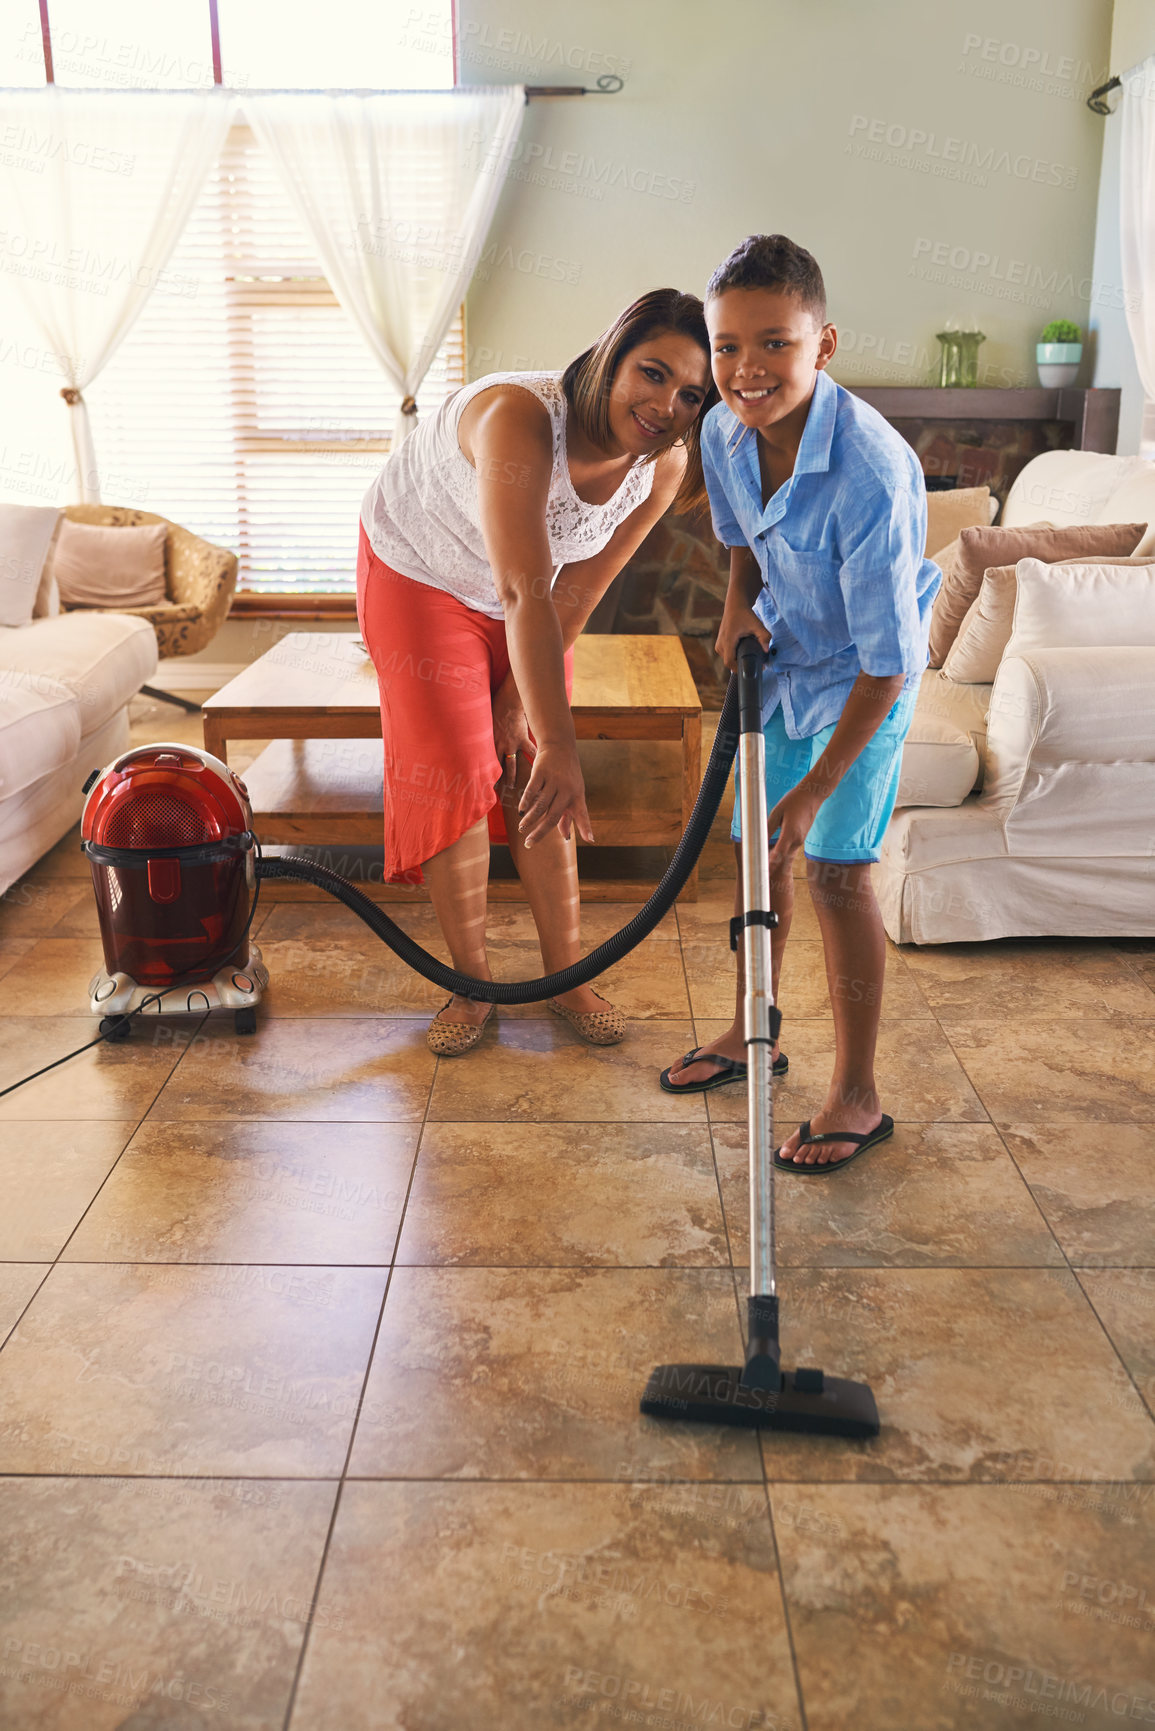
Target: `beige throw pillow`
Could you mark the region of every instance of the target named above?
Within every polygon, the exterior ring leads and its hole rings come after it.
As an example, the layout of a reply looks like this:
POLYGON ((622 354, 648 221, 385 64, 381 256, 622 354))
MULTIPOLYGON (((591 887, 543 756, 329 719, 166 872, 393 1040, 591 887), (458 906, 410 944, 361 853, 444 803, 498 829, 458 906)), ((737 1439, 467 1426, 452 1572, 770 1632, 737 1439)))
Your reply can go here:
POLYGON ((119 527, 80 524, 64 519, 57 541, 53 569, 62 605, 67 608, 136 608, 154 606, 165 601, 165 552, 166 528, 165 524, 119 527))
POLYGON ((1039 524, 1011 528, 989 526, 964 528, 960 533, 958 552, 949 577, 944 568, 944 581, 933 605, 929 637, 929 665, 941 668, 958 634, 964 618, 977 597, 987 568, 1016 565, 1024 557, 1051 563, 1095 556, 1120 556, 1132 554, 1145 532, 1146 524, 1074 525, 1062 528, 1039 524))
POLYGON ((989 487, 984 486, 931 492, 927 494, 927 515, 928 519, 926 555, 937 562, 939 553, 958 537, 962 529, 971 526, 989 526, 991 516, 989 487))
POLYGON ((1020 562, 1017 572, 1017 590, 1013 631, 1006 649, 1006 657, 1029 654, 1038 649, 1155 646, 1155 559, 1144 558, 1124 561, 1086 560, 1077 565, 1067 562, 1048 567, 1031 558, 1020 562))
MULTIPOLYGON (((966 615, 943 665, 942 673, 955 682, 967 684, 988 684, 993 682, 1012 634, 1018 590, 1017 565, 989 568, 985 573, 979 593, 966 615)), ((1078 583, 1078 571, 1068 574, 1068 567, 1153 565, 1155 560, 1140 556, 1092 557, 1063 561, 1055 567, 1068 585, 1078 583)))

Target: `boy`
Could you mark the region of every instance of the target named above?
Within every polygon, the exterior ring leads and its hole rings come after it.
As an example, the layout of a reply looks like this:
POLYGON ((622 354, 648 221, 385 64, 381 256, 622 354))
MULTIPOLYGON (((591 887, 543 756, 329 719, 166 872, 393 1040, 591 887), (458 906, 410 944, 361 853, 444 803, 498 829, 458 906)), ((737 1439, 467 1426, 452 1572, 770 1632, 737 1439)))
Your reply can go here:
MULTIPOLYGON (((897 794, 902 752, 927 654, 930 607, 942 576, 925 556, 926 490, 916 454, 879 414, 830 380, 825 370, 836 350, 837 332, 826 320, 824 283, 814 257, 782 235, 751 236, 714 272, 705 295, 714 375, 722 399, 703 421, 702 452, 715 533, 731 549, 729 587, 716 648, 733 670, 738 639, 753 634, 769 654, 763 681, 772 904, 780 922, 771 937, 775 996, 793 909, 793 855, 804 846, 810 891, 822 934, 836 1045, 835 1069, 823 1107, 775 1152, 777 1168, 814 1176, 836 1171, 894 1132, 875 1088, 874 1065, 885 960, 885 937, 870 877, 897 794)), ((732 1028, 663 1071, 660 1085, 670 1092, 702 1092, 745 1077, 742 952, 739 947, 736 1015, 732 1028)), ((774 1072, 784 1075, 788 1060, 773 1047, 774 1072)), ((741 835, 736 805, 732 837, 741 835)))

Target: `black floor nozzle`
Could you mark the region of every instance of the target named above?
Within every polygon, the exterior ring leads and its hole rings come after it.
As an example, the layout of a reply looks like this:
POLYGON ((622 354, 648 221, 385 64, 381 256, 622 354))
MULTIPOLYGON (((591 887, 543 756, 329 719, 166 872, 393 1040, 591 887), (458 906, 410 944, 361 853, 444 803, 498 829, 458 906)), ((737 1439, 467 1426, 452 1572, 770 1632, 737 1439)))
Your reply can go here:
POLYGON ((748 1336, 746 1364, 742 1367, 686 1364, 663 1365, 652 1372, 641 1400, 641 1412, 647 1416, 788 1432, 867 1438, 878 1435, 880 1427, 875 1401, 869 1385, 826 1375, 818 1368, 801 1368, 784 1374, 780 1367, 777 1296, 757 1295, 748 1297, 748 1336))
POLYGON ((873 1394, 867 1384, 827 1376, 820 1370, 803 1368, 781 1375, 777 1389, 749 1384, 741 1367, 674 1364, 660 1366, 651 1374, 641 1400, 641 1412, 647 1416, 702 1423, 861 1439, 878 1436, 880 1425, 873 1394))

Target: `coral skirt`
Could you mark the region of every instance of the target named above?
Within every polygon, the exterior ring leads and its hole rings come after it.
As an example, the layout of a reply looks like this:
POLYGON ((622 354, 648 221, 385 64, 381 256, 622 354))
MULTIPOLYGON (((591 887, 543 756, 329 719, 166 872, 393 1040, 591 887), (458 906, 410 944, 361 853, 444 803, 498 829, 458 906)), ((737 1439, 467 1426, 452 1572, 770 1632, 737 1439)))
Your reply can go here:
MULTIPOLYGON (((421 883, 420 864, 443 851, 486 816, 492 841, 507 841, 498 787, 503 773, 494 742, 492 699, 510 669, 504 622, 471 609, 450 594, 401 575, 376 556, 361 526, 357 566, 357 612, 362 635, 378 675, 384 756, 384 879, 421 883)), ((565 656, 566 696, 572 696, 572 649, 565 656)))

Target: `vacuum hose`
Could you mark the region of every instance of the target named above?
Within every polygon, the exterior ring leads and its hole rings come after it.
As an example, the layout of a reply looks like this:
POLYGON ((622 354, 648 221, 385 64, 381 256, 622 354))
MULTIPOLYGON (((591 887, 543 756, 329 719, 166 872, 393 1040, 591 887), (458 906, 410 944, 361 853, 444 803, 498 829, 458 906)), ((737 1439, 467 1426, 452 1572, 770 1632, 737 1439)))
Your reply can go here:
POLYGON ((412 969, 446 991, 482 1001, 511 1005, 536 1002, 557 996, 589 983, 626 955, 654 930, 673 904, 698 860, 720 805, 737 748, 738 680, 731 676, 716 736, 691 817, 668 867, 654 893, 627 925, 575 964, 537 980, 507 982, 477 979, 458 972, 435 958, 389 918, 385 911, 336 873, 312 861, 296 858, 260 858, 256 868, 262 879, 291 879, 312 883, 345 904, 412 969))

